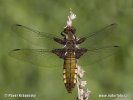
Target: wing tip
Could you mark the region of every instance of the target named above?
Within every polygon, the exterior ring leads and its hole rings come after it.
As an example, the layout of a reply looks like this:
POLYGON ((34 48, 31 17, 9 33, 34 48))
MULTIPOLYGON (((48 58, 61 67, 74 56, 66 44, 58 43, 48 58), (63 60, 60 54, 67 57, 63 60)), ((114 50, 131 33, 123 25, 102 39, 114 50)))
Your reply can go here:
POLYGON ((19 51, 21 49, 14 49, 11 51, 19 51))
POLYGON ((17 26, 23 26, 19 24, 18 24, 14 24, 17 26))
POLYGON ((111 23, 113 24, 109 24, 112 26, 117 25, 116 23, 111 23))
POLYGON ((12 54, 12 52, 18 51, 22 49, 14 49, 10 51, 9 50, 9 54, 12 54))
POLYGON ((117 45, 114 45, 116 46, 112 46, 115 47, 121 47, 117 45))
POLYGON ((19 24, 13 24, 11 27, 12 30, 15 31, 16 31, 16 27, 23 26, 19 24))

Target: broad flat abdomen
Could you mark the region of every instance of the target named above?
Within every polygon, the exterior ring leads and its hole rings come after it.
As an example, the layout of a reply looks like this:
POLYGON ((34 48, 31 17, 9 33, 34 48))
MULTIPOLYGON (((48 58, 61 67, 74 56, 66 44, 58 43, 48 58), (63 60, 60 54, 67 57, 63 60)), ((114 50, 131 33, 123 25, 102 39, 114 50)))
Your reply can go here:
POLYGON ((77 64, 76 59, 74 53, 69 53, 67 54, 66 55, 66 56, 64 60, 64 69, 63 73, 64 83, 66 88, 69 94, 70 93, 71 93, 73 88, 74 88, 77 81, 76 79, 77 77, 77 71, 76 62, 77 64))

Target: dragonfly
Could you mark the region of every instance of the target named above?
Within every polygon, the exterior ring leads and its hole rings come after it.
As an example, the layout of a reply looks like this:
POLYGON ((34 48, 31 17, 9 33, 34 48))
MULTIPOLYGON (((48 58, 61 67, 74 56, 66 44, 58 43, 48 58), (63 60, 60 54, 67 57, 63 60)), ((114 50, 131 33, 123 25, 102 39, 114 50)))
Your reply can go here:
POLYGON ((68 26, 64 28, 60 35, 51 34, 43 32, 38 31, 23 25, 17 24, 16 24, 12 26, 14 33, 26 40, 35 44, 38 46, 42 46, 46 48, 36 48, 30 49, 20 48, 14 49, 10 51, 10 55, 15 58, 41 66, 46 67, 53 68, 57 66, 59 67, 63 65, 63 76, 64 84, 68 93, 71 93, 77 82, 76 77, 77 79, 77 63, 86 60, 88 61, 84 63, 87 63, 91 61, 91 60, 95 62, 98 60, 99 56, 105 58, 111 55, 116 51, 117 51, 119 46, 110 42, 110 37, 112 37, 112 32, 116 26, 116 24, 111 24, 95 32, 89 33, 86 34, 79 37, 77 37, 76 33, 76 29, 72 26, 68 26))

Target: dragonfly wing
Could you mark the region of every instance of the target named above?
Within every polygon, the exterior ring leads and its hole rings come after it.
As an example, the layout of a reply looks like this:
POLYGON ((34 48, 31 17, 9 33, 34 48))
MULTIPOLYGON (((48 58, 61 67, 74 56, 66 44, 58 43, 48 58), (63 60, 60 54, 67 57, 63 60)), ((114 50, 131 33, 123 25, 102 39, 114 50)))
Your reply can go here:
POLYGON ((63 60, 61 59, 53 53, 52 52, 51 50, 39 49, 15 49, 9 52, 9 54, 10 56, 19 60, 20 60, 31 63, 39 67, 50 68, 54 68, 61 67, 63 64, 63 60))
POLYGON ((116 27, 118 25, 114 24, 111 24, 107 26, 96 32, 90 33, 91 34, 87 34, 81 37, 86 39, 85 40, 81 45, 81 47, 90 48, 88 49, 96 48, 109 45, 118 45, 115 43, 119 43, 118 42, 116 38, 117 36, 115 35, 118 35, 114 32, 113 31, 116 27))
POLYGON ((84 67, 84 66, 88 66, 94 64, 98 64, 100 62, 113 57, 117 55, 120 48, 119 46, 106 46, 104 47, 92 49, 88 49, 88 51, 82 56, 81 57, 80 59, 79 57, 79 64, 84 67))
POLYGON ((42 46, 55 47, 59 47, 59 44, 54 41, 54 38, 59 38, 60 40, 60 37, 53 34, 42 32, 40 32, 31 28, 29 28, 29 27, 17 24, 16 24, 12 26, 12 30, 14 31, 14 34, 16 34, 29 42, 30 42, 38 46, 42 46), (49 45, 50 44, 52 45, 49 45))

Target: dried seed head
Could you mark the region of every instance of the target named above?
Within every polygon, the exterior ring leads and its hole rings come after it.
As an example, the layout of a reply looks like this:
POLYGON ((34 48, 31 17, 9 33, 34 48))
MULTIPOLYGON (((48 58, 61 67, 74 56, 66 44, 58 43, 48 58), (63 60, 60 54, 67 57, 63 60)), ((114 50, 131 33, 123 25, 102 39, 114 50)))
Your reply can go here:
POLYGON ((76 20, 76 14, 73 13, 71 9, 70 10, 70 15, 68 17, 67 24, 65 28, 68 26, 72 26, 72 22, 75 18, 76 20))
POLYGON ((79 78, 83 78, 84 74, 85 71, 79 66, 77 66, 77 71, 78 69, 77 75, 78 73, 79 78))

